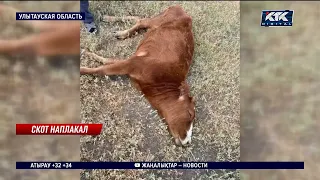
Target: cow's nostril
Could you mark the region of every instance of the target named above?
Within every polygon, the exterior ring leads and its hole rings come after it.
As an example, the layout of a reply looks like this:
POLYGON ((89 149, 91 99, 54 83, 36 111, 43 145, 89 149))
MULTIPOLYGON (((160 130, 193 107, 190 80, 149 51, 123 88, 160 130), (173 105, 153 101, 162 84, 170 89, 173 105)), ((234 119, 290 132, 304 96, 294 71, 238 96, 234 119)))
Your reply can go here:
POLYGON ((175 143, 177 146, 181 146, 182 144, 180 140, 178 139, 180 138, 175 138, 175 143))
POLYGON ((191 141, 187 141, 183 146, 187 146, 191 145, 191 141))

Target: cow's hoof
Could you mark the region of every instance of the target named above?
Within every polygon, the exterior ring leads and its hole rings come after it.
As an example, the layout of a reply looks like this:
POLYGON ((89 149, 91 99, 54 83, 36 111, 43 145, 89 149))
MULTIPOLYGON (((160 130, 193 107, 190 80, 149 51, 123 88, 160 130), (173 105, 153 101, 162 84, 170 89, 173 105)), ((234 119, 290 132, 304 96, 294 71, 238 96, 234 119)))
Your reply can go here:
POLYGON ((113 36, 118 39, 121 40, 128 38, 127 37, 127 33, 123 31, 115 31, 114 33, 113 31, 113 36))

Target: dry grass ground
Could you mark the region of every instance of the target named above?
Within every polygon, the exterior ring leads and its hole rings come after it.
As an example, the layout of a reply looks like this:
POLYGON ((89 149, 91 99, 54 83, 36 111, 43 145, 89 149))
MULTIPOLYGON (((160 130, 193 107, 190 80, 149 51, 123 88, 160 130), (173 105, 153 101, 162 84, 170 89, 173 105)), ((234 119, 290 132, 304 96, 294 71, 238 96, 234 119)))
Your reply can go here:
MULTIPOLYGON (((15 136, 15 123, 79 123, 80 106, 79 105, 79 57, 57 57, 50 59, 32 57, 16 56, 7 56, 0 54, 0 112, 1 116, 0 123, 0 180, 56 180, 58 179, 79 180, 79 171, 59 171, 15 170, 15 161, 63 161, 67 160, 74 161, 79 161, 79 137, 37 136, 15 136), (74 148, 76 151, 69 150, 74 148)), ((0 2, 16 7, 23 11, 79 11, 79 2, 42 2, 38 1, 34 2, 29 1, 23 2, 14 1, 12 2, 0 2)), ((26 36, 32 32, 17 26, 13 23, 8 23, 0 20, 0 39, 12 39, 26 36)))
MULTIPOLYGON (((188 14, 192 16, 196 43, 194 60, 188 80, 191 85, 191 92, 197 100, 196 117, 192 146, 187 148, 176 147, 172 141, 165 125, 151 108, 145 99, 130 84, 128 78, 119 78, 115 81, 108 77, 84 76, 80 77, 81 89, 81 118, 83 123, 103 123, 104 127, 101 135, 94 137, 86 136, 81 138, 81 161, 239 161, 240 155, 240 119, 239 79, 240 57, 240 19, 239 2, 135 2, 90 1, 90 10, 94 14, 96 22, 99 27, 99 35, 90 35, 82 27, 81 36, 81 47, 105 57, 116 57, 125 58, 130 56, 143 36, 142 34, 127 40, 116 40, 112 35, 112 31, 125 29, 133 25, 133 22, 117 23, 109 23, 101 22, 101 16, 106 15, 124 16, 129 15, 148 17, 158 14, 169 6, 175 4, 181 4, 188 14)), ((83 180, 100 179, 184 179, 239 179, 237 171, 225 170, 147 170, 143 171, 131 170, 86 170, 81 175, 83 180)), ((81 58, 81 66, 95 67, 101 64, 85 56, 81 58)))
POLYGON ((320 98, 319 94, 320 84, 320 44, 319 23, 320 7, 320 2, 241 2, 241 126, 241 160, 280 161, 305 161, 305 170, 282 170, 244 171, 242 179, 247 180, 314 180, 319 179, 320 165, 320 98), (260 27, 261 10, 288 9, 294 10, 294 22, 293 27, 285 28, 271 28, 260 27))

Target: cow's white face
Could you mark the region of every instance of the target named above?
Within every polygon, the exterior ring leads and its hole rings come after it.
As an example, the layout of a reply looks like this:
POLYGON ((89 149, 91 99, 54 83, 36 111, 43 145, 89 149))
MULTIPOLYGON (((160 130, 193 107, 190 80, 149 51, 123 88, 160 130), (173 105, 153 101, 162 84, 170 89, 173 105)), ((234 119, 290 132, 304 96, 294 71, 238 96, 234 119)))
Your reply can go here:
POLYGON ((176 109, 170 113, 170 115, 167 120, 168 125, 170 132, 173 137, 176 144, 185 146, 191 143, 193 126, 193 122, 195 117, 195 106, 193 98, 189 97, 185 97, 183 98, 179 98, 177 103, 176 101, 175 106, 177 106, 173 109, 176 109))
POLYGON ((192 135, 193 123, 191 123, 190 127, 187 131, 186 136, 184 139, 182 139, 179 137, 175 139, 175 143, 178 145, 182 145, 184 146, 188 144, 191 144, 192 135))

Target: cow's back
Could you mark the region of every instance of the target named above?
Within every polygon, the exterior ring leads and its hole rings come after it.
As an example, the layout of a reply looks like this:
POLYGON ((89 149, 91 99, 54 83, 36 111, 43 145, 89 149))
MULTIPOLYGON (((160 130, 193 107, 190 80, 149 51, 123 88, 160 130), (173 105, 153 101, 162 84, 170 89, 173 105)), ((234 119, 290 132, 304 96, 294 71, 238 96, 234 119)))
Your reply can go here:
POLYGON ((181 9, 179 7, 173 6, 173 8, 169 9, 157 18, 162 18, 161 24, 151 29, 145 34, 144 38, 139 45, 135 54, 138 56, 135 61, 139 67, 139 68, 135 74, 143 74, 144 77, 140 79, 139 76, 134 77, 143 84, 171 82, 181 82, 186 78, 192 59, 194 48, 194 43, 192 29, 192 19, 181 9))

